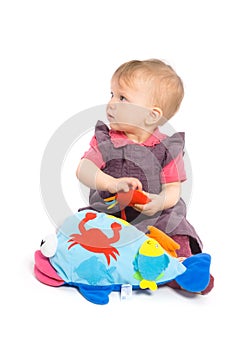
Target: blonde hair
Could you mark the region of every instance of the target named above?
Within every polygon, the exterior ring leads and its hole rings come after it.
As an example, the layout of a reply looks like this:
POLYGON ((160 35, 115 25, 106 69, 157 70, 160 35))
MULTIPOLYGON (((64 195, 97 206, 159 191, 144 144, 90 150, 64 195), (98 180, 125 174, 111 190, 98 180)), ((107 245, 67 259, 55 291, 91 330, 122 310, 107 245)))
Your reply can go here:
POLYGON ((153 105, 160 108, 163 113, 163 117, 167 120, 171 118, 176 113, 179 108, 184 95, 184 89, 182 80, 176 73, 171 66, 160 60, 156 59, 151 59, 142 61, 136 60, 129 61, 123 64, 114 72, 113 77, 118 79, 119 84, 122 80, 128 86, 132 87, 137 80, 139 79, 145 83, 147 83, 151 93, 152 101, 153 105))

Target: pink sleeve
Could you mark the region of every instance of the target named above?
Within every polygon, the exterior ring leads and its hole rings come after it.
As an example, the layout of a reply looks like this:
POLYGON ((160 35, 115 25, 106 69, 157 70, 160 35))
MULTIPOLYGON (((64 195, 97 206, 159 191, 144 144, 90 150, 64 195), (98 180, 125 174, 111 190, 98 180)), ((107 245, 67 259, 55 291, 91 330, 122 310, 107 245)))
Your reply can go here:
POLYGON ((169 163, 162 169, 160 177, 161 177, 161 182, 162 184, 174 182, 181 182, 186 180, 186 175, 183 158, 183 151, 179 153, 178 156, 169 163))
POLYGON ((104 162, 101 154, 98 148, 98 146, 97 141, 95 136, 93 136, 90 142, 90 146, 89 150, 85 152, 81 159, 85 158, 90 160, 94 163, 95 163, 97 167, 101 169, 102 168, 105 166, 105 162, 104 162))

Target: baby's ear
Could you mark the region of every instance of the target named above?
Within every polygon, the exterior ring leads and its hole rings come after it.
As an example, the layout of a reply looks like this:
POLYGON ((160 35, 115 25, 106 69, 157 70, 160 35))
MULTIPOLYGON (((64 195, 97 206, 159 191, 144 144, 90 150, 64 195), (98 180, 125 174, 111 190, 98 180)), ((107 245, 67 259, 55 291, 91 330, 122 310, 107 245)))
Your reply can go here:
POLYGON ((154 107, 156 108, 151 109, 148 113, 145 121, 147 126, 159 125, 159 122, 163 115, 163 114, 162 110, 158 107, 154 107))

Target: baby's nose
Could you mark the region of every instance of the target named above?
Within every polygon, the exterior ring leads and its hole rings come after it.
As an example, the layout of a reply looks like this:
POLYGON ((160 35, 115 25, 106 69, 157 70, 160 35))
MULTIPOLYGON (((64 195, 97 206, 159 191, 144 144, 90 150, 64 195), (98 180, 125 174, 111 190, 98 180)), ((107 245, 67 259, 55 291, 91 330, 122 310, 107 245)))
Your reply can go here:
POLYGON ((115 110, 116 108, 116 101, 112 100, 115 98, 113 98, 109 101, 108 106, 108 108, 112 110, 115 110))

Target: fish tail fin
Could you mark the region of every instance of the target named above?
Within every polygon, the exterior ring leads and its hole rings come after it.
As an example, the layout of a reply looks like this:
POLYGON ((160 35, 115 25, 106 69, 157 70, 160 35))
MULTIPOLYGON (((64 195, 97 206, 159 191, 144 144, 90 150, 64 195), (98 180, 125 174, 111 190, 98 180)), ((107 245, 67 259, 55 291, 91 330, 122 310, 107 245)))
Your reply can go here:
POLYGON ((151 281, 143 279, 140 283, 140 288, 143 289, 149 288, 149 289, 154 291, 158 288, 156 283, 155 281, 151 281))
MULTIPOLYGON (((114 202, 110 202, 111 204, 106 208, 109 209, 110 209, 114 207, 118 202, 116 201, 112 201, 114 202)), ((108 202, 108 204, 109 204, 109 203, 108 202)))

